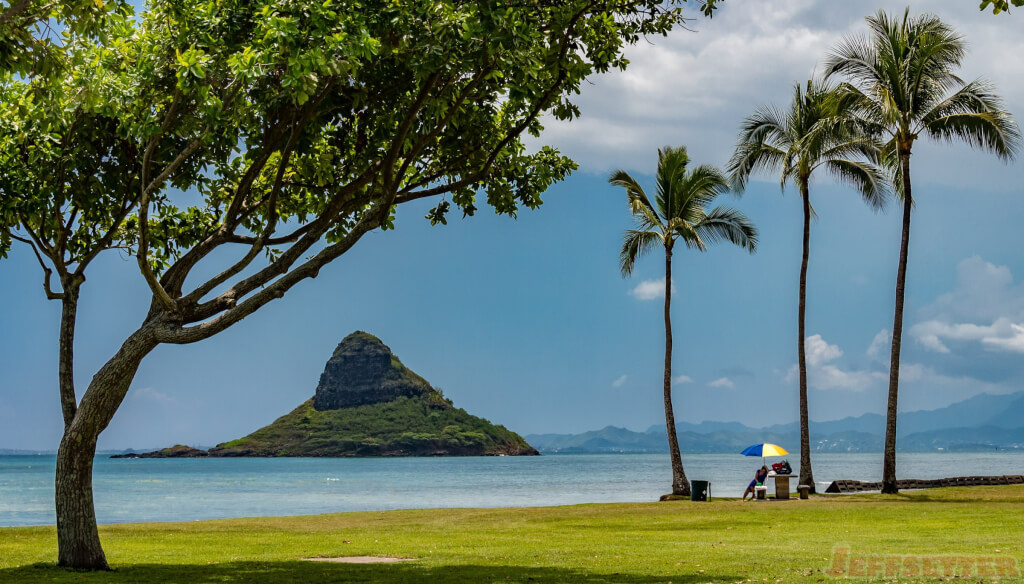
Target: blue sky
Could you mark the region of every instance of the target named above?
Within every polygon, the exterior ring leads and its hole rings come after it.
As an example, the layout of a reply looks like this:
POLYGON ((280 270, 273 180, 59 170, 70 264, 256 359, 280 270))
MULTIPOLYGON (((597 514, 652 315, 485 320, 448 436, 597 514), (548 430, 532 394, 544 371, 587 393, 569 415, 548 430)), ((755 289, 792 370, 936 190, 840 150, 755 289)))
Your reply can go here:
MULTIPOLYGON (((792 83, 807 76, 842 34, 863 31, 864 8, 820 1, 731 3, 711 21, 633 50, 631 70, 594 79, 579 100, 584 118, 565 125, 551 125, 545 138, 581 163, 580 172, 547 192, 545 206, 514 221, 482 210, 477 217, 432 228, 422 217, 429 204, 401 208, 396 231, 372 233, 313 280, 228 331, 199 345, 159 347, 143 364, 128 397, 101 441, 101 448, 158 447, 178 443, 209 445, 247 434, 311 397, 324 363, 341 337, 358 328, 379 336, 411 367, 443 390, 459 406, 523 433, 584 431, 612 424, 640 430, 661 421, 662 299, 643 293, 664 274, 659 254, 643 260, 629 280, 620 278, 616 257, 622 234, 631 223, 623 194, 605 183, 610 170, 619 165, 649 182, 658 146, 685 144, 696 163, 725 164, 739 121, 762 103, 786 103, 792 83)), ((901 402, 903 410, 940 407, 981 392, 1009 392, 1023 389, 1024 257, 1016 237, 1024 210, 1021 163, 1004 165, 959 146, 920 144, 914 158, 916 205, 910 251, 901 402)), ((800 199, 766 176, 739 199, 722 201, 743 209, 761 229, 761 249, 754 255, 722 246, 703 254, 686 251, 675 255, 676 416, 684 421, 737 420, 754 426, 793 421, 796 416, 796 295, 800 245, 800 199)), ((900 220, 897 206, 874 214, 847 190, 822 180, 811 187, 818 218, 812 227, 808 322, 812 418, 822 420, 883 410, 900 220)), ((0 267, 0 448, 55 449, 61 430, 55 368, 58 304, 44 300, 38 268, 28 250, 18 248, 0 267)), ((145 315, 145 286, 131 261, 114 253, 95 266, 84 289, 77 349, 78 383, 80 387, 145 315)), ((1024 64, 1007 56, 1024 53, 1017 15, 980 15, 974 3, 945 0, 926 4, 967 36, 973 52, 962 73, 969 79, 982 74, 997 83, 1012 112, 1024 115, 1024 64)), ((882 2, 889 11, 901 10, 905 3, 882 2)))

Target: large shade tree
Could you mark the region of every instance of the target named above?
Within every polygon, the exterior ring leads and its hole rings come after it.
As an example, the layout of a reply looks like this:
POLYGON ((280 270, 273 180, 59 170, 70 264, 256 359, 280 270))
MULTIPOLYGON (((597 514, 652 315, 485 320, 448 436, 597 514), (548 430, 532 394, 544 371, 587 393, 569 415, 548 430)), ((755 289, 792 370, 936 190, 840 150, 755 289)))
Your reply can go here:
POLYGON ((541 115, 568 121, 580 113, 570 99, 588 75, 627 66, 623 48, 641 39, 664 34, 682 21, 681 5, 655 0, 572 0, 565 2, 408 2, 324 0, 152 0, 139 18, 110 14, 96 36, 70 34, 61 48, 62 66, 46 68, 30 78, 5 72, 0 80, 0 258, 20 241, 39 261, 46 296, 61 303, 58 381, 64 428, 56 462, 56 508, 59 565, 101 570, 108 567, 96 529, 91 473, 97 440, 122 403, 142 360, 159 345, 195 343, 222 332, 317 274, 371 231, 393 229, 396 207, 422 198, 438 201, 426 218, 443 224, 450 209, 472 216, 483 198, 497 213, 514 216, 519 208, 538 208, 543 190, 575 168, 573 163, 548 147, 528 152, 521 137, 541 134, 541 115), (78 400, 75 384, 74 351, 78 306, 89 266, 110 249, 133 255, 151 304, 137 328, 94 375, 78 400))
POLYGON ((1004 161, 1012 159, 1020 143, 1021 133, 991 84, 983 80, 966 82, 955 74, 965 56, 965 43, 961 35, 934 15, 910 16, 909 8, 901 17, 880 12, 867 18, 870 35, 849 37, 835 47, 827 60, 827 75, 847 79, 839 88, 841 107, 848 107, 872 127, 874 132, 885 140, 883 154, 892 171, 895 190, 903 201, 902 232, 897 274, 891 349, 882 489, 883 493, 896 493, 896 436, 901 342, 912 207, 911 159, 913 146, 921 136, 948 142, 959 141, 992 153, 1004 161))
POLYGON ((689 158, 685 147, 666 147, 658 151, 658 164, 655 178, 656 190, 653 202, 637 180, 624 170, 614 171, 608 182, 625 190, 635 224, 634 228, 626 231, 620 253, 620 266, 623 277, 631 275, 639 257, 659 246, 665 251, 665 289, 664 312, 665 344, 663 382, 663 396, 672 472, 672 494, 682 496, 690 496, 690 486, 685 475, 676 429, 672 399, 672 362, 673 342, 671 317, 672 279, 672 259, 675 245, 680 242, 688 248, 705 251, 708 245, 723 240, 754 252, 757 244, 757 230, 745 215, 734 209, 722 207, 708 208, 719 195, 729 192, 730 186, 726 176, 718 169, 707 164, 688 170, 689 158))
POLYGON ((875 164, 879 151, 877 142, 863 132, 863 123, 836 110, 833 87, 812 78, 804 84, 795 83, 792 100, 785 111, 769 106, 762 107, 742 122, 739 142, 727 168, 735 188, 743 190, 754 172, 766 172, 779 175, 782 190, 791 182, 797 187, 801 200, 803 221, 802 244, 802 258, 799 277, 798 312, 798 356, 800 443, 801 452, 799 476, 800 484, 809 486, 811 492, 815 491, 810 453, 807 372, 805 345, 806 284, 810 244, 810 226, 813 213, 809 198, 811 177, 820 169, 835 179, 856 189, 868 205, 875 209, 882 209, 888 191, 885 173, 875 164))

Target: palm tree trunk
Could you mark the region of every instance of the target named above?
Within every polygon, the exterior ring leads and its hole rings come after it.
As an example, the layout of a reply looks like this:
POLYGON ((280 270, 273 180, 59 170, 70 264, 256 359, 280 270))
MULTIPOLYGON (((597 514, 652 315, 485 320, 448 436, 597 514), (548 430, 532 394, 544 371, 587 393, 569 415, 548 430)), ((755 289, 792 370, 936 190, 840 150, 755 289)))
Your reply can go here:
POLYGON ((690 496, 690 488, 684 472, 677 435, 672 402, 671 386, 672 382, 672 331, 670 311, 672 278, 671 267, 672 251, 671 247, 666 246, 666 266, 664 315, 666 340, 665 347, 664 384, 664 404, 673 478, 672 483, 672 494, 686 497, 690 496))
POLYGON ((898 408, 898 386, 906 275, 909 241, 912 200, 910 172, 910 150, 900 151, 901 170, 904 200, 901 246, 897 276, 895 306, 892 341, 884 453, 883 468, 882 493, 893 494, 898 492, 896 473, 896 435, 898 408))
POLYGON ((810 452, 808 401, 807 388, 807 373, 805 347, 806 280, 809 256, 809 244, 811 213, 810 212, 808 178, 801 177, 801 189, 803 217, 802 258, 799 287, 798 328, 799 407, 800 411, 800 459, 799 484, 809 486, 811 494, 815 491, 810 452))

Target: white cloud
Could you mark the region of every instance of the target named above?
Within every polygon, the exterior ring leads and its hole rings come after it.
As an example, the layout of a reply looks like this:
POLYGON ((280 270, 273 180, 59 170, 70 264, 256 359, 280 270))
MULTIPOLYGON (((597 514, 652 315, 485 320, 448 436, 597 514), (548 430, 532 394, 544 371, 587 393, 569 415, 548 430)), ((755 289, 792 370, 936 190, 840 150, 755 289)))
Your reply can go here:
POLYGON ((1024 285, 1013 286, 1013 276, 1008 266, 996 266, 977 255, 961 260, 957 265, 954 289, 949 293, 939 296, 934 303, 920 309, 920 316, 925 319, 934 319, 946 321, 967 321, 978 322, 991 321, 1006 315, 1024 316, 1024 285))
MULTIPOLYGON (((836 345, 830 344, 822 338, 819 333, 805 338, 805 352, 806 356, 808 385, 814 389, 825 390, 837 389, 859 391, 867 389, 881 380, 887 378, 887 374, 878 371, 864 370, 845 370, 836 365, 831 363, 843 355, 843 351, 836 345)), ((796 381, 798 374, 797 365, 793 365, 784 379, 788 382, 796 381)))
POLYGON ((888 375, 884 373, 875 371, 845 371, 833 365, 826 365, 808 371, 808 384, 814 388, 823 390, 836 389, 859 391, 867 389, 881 380, 887 379, 888 375))
POLYGON ((727 377, 721 377, 706 384, 710 387, 719 388, 727 388, 731 389, 735 387, 734 382, 727 377))
POLYGON ((692 378, 686 375, 681 375, 673 378, 673 384, 677 385, 681 384, 690 383, 694 382, 692 378))
POLYGON ((942 354, 951 354, 954 349, 969 348, 972 343, 992 352, 1024 353, 1024 286, 1014 285, 1012 273, 1008 267, 994 265, 977 256, 960 261, 957 267, 956 284, 952 292, 939 296, 935 302, 921 309, 920 314, 925 318, 908 329, 911 337, 925 349, 942 354))
POLYGON ((627 375, 623 375, 618 378, 611 383, 612 387, 616 388, 620 388, 626 383, 627 379, 627 375))
POLYGON ((819 333, 805 338, 805 356, 808 367, 816 367, 830 361, 842 356, 843 352, 838 346, 828 344, 819 333))
MULTIPOLYGON (((844 354, 838 346, 830 344, 819 335, 814 335, 806 339, 808 371, 808 386, 820 390, 840 390, 859 391, 886 386, 889 376, 888 361, 880 368, 858 369, 846 369, 833 362, 844 354)), ((984 391, 995 393, 1006 392, 1001 386, 963 375, 951 376, 942 374, 925 364, 903 362, 900 368, 900 380, 904 382, 917 383, 924 387, 935 388, 941 387, 968 390, 972 393, 984 391)), ((878 355, 880 350, 890 341, 887 329, 877 333, 868 349, 868 356, 878 355)), ((1006 342, 1008 350, 1018 350, 1024 353, 1024 327, 1016 327, 1017 337, 1002 340, 1006 342)), ((961 337, 983 338, 987 327, 959 327, 956 334, 961 337)), ((793 365, 784 377, 785 381, 792 383, 798 378, 797 366, 793 365)))
MULTIPOLYGON (((818 367, 808 369, 808 382, 810 387, 821 390, 840 390, 861 391, 874 387, 886 387, 888 380, 888 364, 882 369, 860 370, 845 370, 833 364, 825 364, 818 367)), ((967 376, 952 376, 941 374, 930 367, 921 363, 904 363, 900 366, 900 381, 904 383, 915 383, 931 389, 942 388, 949 388, 966 391, 970 393, 1005 393, 1006 389, 999 385, 967 376)), ((793 365, 783 379, 792 384, 797 378, 797 366, 793 365)))
MULTIPOLYGON (((665 297, 665 278, 654 280, 647 280, 643 281, 631 290, 629 294, 637 299, 645 301, 649 300, 662 299, 665 297)), ((676 287, 673 281, 671 291, 674 296, 676 293, 676 287)))
POLYGON ((1007 351, 1020 353, 1024 353, 1024 326, 1017 324, 1011 323, 1011 328, 1013 332, 1012 336, 1008 337, 997 337, 983 338, 982 343, 990 347, 1007 351))
POLYGON ((880 352, 891 346, 891 335, 888 329, 884 329, 877 333, 866 351, 866 356, 873 358, 879 356, 880 352))

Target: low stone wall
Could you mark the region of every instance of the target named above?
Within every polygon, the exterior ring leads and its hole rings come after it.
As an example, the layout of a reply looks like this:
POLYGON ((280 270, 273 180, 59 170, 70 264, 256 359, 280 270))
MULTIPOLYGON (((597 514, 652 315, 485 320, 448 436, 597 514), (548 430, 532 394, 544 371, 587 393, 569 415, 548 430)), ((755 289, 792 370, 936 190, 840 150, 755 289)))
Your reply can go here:
MULTIPOLYGON (((897 487, 901 490, 936 488, 943 487, 955 487, 1024 484, 1024 476, 1018 475, 1003 475, 999 476, 982 476, 960 477, 937 479, 906 479, 897 481, 897 487)), ((824 492, 829 493, 851 493, 871 491, 881 491, 882 482, 867 482, 845 479, 841 479, 832 482, 824 492)))

